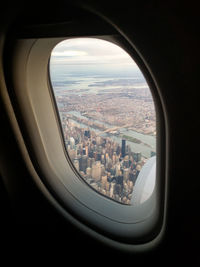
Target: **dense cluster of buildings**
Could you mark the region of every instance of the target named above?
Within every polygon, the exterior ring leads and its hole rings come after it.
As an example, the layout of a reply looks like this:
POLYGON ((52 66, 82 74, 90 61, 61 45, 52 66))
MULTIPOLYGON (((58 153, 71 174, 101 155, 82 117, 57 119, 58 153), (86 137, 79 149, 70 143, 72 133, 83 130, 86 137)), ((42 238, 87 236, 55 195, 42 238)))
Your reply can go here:
POLYGON ((109 137, 105 137, 99 136, 96 132, 92 131, 88 128, 81 128, 78 124, 64 116, 62 118, 62 124, 65 141, 68 154, 76 169, 81 176, 89 185, 102 194, 117 201, 125 204, 129 204, 131 199, 134 185, 138 175, 145 160, 141 157, 141 153, 134 153, 126 144, 126 140, 122 140, 121 144, 116 143, 109 137))
POLYGON ((63 112, 78 111, 76 112, 85 113, 88 118, 93 120, 99 121, 102 123, 109 124, 115 126, 120 126, 129 125, 129 129, 141 133, 156 136, 156 117, 154 103, 152 97, 148 88, 142 88, 138 89, 121 87, 123 88, 107 89, 100 93, 96 94, 92 93, 88 93, 88 91, 80 90, 82 91, 73 90, 69 94, 69 90, 64 94, 57 96, 56 100, 59 106, 59 110, 63 112))

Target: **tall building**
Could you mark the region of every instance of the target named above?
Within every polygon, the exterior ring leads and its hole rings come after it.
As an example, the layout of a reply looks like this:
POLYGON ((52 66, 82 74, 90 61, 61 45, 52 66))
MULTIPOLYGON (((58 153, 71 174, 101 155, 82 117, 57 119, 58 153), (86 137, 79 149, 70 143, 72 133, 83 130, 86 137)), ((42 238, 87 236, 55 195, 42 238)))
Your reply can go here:
POLYGON ((97 181, 99 181, 101 178, 101 162, 99 161, 95 161, 93 165, 92 166, 92 178, 97 181))
POLYGON ((105 155, 103 153, 101 156, 101 162, 104 166, 106 162, 105 159, 105 155))
POLYGON ((82 152, 83 155, 86 155, 86 151, 85 147, 83 147, 82 152))
POLYGON ((80 166, 79 164, 80 171, 84 171, 82 172, 86 173, 87 163, 87 156, 85 155, 83 155, 80 160, 80 166))
POLYGON ((129 169, 127 168, 123 170, 123 178, 126 182, 129 178, 129 169))
POLYGON ((90 138, 91 134, 90 136, 90 130, 85 130, 84 135, 89 138, 90 138))
POLYGON ((114 196, 114 194, 116 183, 111 182, 110 189, 110 195, 109 195, 112 199, 114 196))
POLYGON ((73 137, 70 137, 70 148, 73 149, 74 149, 75 143, 75 141, 73 137))
POLYGON ((90 177, 91 177, 92 169, 89 167, 87 167, 86 170, 86 175, 90 177))
POLYGON ((125 168, 129 168, 129 159, 125 159, 123 163, 123 164, 125 168))
POLYGON ((124 158, 126 154, 126 140, 124 139, 122 139, 122 147, 121 151, 122 155, 122 158, 124 158))
POLYGON ((80 159, 76 158, 74 160, 74 165, 77 171, 79 171, 79 160, 80 159))
POLYGON ((141 152, 136 152, 138 153, 134 153, 134 160, 137 162, 141 161, 141 152))
POLYGON ((101 180, 102 184, 102 187, 105 189, 107 185, 108 181, 107 183, 107 175, 103 175, 105 176, 102 176, 101 180))

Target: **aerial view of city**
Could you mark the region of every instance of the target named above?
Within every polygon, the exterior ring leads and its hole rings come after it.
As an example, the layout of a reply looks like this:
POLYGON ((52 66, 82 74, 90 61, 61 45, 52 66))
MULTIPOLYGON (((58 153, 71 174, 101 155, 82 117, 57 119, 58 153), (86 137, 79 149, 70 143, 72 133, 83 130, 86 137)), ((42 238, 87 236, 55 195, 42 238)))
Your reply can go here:
POLYGON ((149 158, 156 155, 156 118, 155 109, 151 93, 147 84, 141 72, 135 63, 126 52, 117 46, 106 41, 90 38, 81 38, 63 41, 54 48, 50 61, 50 74, 53 91, 59 113, 66 149, 71 160, 77 172, 84 181, 95 190, 105 196, 115 201, 128 205, 130 204, 135 183, 142 168, 149 158))

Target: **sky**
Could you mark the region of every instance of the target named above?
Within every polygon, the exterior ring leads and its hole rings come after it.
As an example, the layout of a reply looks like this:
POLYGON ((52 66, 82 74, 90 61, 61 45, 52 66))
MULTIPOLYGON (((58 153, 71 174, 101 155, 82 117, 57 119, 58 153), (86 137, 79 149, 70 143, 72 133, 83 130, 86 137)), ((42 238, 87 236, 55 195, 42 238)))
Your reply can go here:
POLYGON ((52 50, 50 62, 50 67, 62 66, 68 68, 69 72, 99 72, 118 73, 131 74, 138 71, 138 67, 131 57, 123 49, 116 45, 110 42, 101 39, 93 38, 73 38, 61 42, 52 50))
POLYGON ((62 64, 60 63, 69 64, 85 64, 83 65, 92 64, 117 64, 136 65, 134 61, 130 57, 123 49, 116 45, 110 42, 101 39, 93 38, 73 38, 75 39, 70 39, 60 42, 53 50, 51 54, 52 62, 62 64))
POLYGON ((124 67, 127 68, 138 68, 136 64, 133 60, 123 49, 116 45, 110 42, 101 39, 93 38, 73 38, 75 39, 70 39, 63 41, 56 45, 51 54, 51 64, 78 65, 90 65, 97 66, 104 65, 105 67, 109 65, 114 68, 124 67))

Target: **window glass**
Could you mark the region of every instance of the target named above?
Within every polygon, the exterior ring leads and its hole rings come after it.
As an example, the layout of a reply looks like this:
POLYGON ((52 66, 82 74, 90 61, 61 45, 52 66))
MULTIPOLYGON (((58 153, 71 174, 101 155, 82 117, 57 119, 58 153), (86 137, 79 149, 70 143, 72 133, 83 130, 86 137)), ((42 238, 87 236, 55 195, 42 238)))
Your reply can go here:
MULTIPOLYGON (((65 145, 67 153, 77 172, 80 176, 88 185, 101 194, 120 203, 129 205, 133 203, 134 199, 134 189, 141 173, 143 180, 147 179, 155 180, 155 170, 151 176, 148 167, 150 158, 156 158, 156 117, 154 103, 151 93, 143 75, 138 67, 131 57, 120 47, 110 42, 104 40, 93 38, 77 38, 65 40, 59 43, 52 51, 50 61, 50 76, 52 87, 58 110, 62 128, 65 145), (144 172, 141 171, 143 167, 147 166, 144 172)), ((144 192, 148 191, 148 184, 155 184, 152 182, 143 183, 138 181, 138 184, 145 184, 144 192)), ((153 191, 151 185, 149 191, 153 191)))

